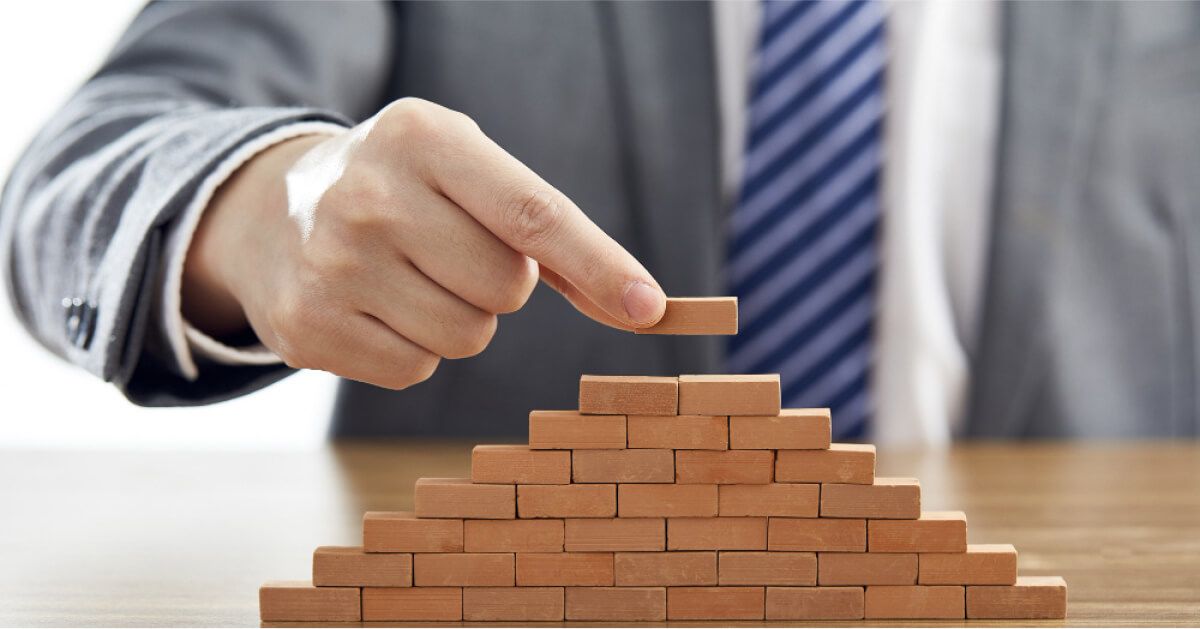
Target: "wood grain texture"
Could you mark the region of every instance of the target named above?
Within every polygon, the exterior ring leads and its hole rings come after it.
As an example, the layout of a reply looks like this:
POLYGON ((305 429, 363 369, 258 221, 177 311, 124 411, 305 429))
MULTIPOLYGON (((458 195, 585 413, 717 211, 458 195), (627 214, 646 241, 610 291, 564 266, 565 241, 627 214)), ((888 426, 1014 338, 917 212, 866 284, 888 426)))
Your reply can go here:
POLYGON ((637 334, 702 335, 735 335, 738 330, 738 304, 737 297, 674 297, 667 299, 666 308, 662 318, 656 325, 633 330, 637 334))
POLYGON ((778 374, 752 374, 748 375, 681 375, 678 379, 678 413, 682 415, 723 415, 766 416, 777 415, 780 411, 780 382, 778 374))
POLYGON ((912 519, 918 519, 921 513, 920 486, 918 479, 911 478, 877 477, 872 485, 846 484, 822 484, 820 514, 824 518, 912 519))
POLYGON ((365 512, 363 519, 363 547, 368 552, 461 552, 463 548, 463 519, 418 519, 414 512, 365 512))
POLYGON ((351 587, 314 587, 310 581, 275 581, 266 583, 259 588, 259 605, 261 621, 339 622, 356 621, 360 620, 360 589, 351 587))
POLYGON ((412 553, 368 553, 363 551, 362 547, 345 547, 323 546, 316 549, 313 554, 312 582, 315 587, 340 586, 358 587, 369 586, 392 587, 408 587, 412 585, 412 553))
POLYGON ((575 411, 557 411, 535 410, 530 413, 529 418, 528 445, 532 449, 621 449, 627 446, 626 429, 626 417, 622 415, 585 415, 575 411))
POLYGON ((828 449, 831 444, 831 417, 829 408, 813 408, 809 409, 781 409, 777 416, 734 416, 729 419, 730 449, 755 449, 778 450, 801 449, 828 449))
POLYGON ((612 415, 676 415, 678 407, 678 379, 674 377, 582 375, 580 379, 579 392, 579 412, 587 414, 612 415))
POLYGON ((628 448, 686 449, 697 450, 727 450, 729 445, 728 416, 683 415, 677 416, 647 416, 633 415, 628 417, 628 448))

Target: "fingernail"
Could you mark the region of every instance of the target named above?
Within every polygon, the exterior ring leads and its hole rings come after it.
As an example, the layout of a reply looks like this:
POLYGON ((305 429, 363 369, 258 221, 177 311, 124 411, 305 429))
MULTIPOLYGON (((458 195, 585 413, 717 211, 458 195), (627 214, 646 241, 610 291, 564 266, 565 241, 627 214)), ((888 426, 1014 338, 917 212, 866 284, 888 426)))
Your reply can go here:
POLYGON ((623 298, 623 305, 629 319, 633 322, 639 324, 653 324, 660 318, 665 309, 665 296, 661 290, 641 281, 633 281, 627 289, 623 298))

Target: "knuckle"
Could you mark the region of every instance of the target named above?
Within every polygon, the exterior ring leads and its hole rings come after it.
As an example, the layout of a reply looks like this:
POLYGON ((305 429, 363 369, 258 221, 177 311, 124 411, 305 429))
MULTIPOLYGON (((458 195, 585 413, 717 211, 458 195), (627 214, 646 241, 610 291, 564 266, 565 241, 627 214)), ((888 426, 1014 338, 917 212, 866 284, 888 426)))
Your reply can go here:
POLYGON ((520 260, 515 264, 513 268, 504 273, 503 279, 497 283, 498 288, 493 298, 492 311, 496 314, 505 314, 518 311, 526 304, 537 284, 539 277, 536 267, 524 256, 520 256, 520 260))
POLYGON ((502 212, 516 245, 526 251, 537 250, 554 237, 563 224, 566 209, 564 204, 558 195, 543 189, 535 189, 513 193, 502 205, 502 212))
POLYGON ((417 139, 427 142, 444 138, 447 134, 464 129, 478 128, 474 121, 467 115, 419 98, 407 97, 393 102, 381 114, 382 127, 388 139, 400 141, 417 139))
POLYGON ((440 363, 440 358, 428 352, 422 352, 419 356, 415 356, 396 373, 395 389, 403 389, 428 380, 435 372, 440 363))
POLYGON ((485 314, 476 321, 464 326, 458 340, 458 347, 453 358, 467 358, 482 353, 490 343, 496 331, 498 323, 496 316, 489 314, 485 314))

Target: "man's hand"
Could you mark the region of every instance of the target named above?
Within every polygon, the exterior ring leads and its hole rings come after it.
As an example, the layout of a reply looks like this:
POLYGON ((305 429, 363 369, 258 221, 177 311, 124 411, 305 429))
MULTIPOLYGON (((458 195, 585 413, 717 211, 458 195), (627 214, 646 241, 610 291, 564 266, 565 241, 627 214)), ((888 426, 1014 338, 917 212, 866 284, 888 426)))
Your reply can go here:
POLYGON ((469 117, 422 100, 402 99, 340 137, 302 137, 271 147, 240 168, 213 198, 194 238, 184 268, 183 314, 200 329, 219 336, 250 328, 291 367, 319 369, 396 390, 426 380, 443 358, 463 358, 482 352, 495 333, 498 315, 522 308, 540 277, 590 318, 623 329, 651 326, 664 314, 665 294, 643 266, 585 216, 576 205, 484 135, 469 117))

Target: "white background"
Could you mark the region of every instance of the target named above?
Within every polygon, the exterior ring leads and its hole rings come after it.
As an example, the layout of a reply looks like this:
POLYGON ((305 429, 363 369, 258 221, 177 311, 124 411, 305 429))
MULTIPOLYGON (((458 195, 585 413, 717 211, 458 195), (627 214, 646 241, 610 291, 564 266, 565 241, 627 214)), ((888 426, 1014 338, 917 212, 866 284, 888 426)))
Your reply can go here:
MULTIPOLYGON (((335 379, 325 373, 303 372, 246 398, 207 407, 179 409, 144 409, 129 404, 114 387, 54 357, 35 343, 15 320, 5 291, 0 291, 0 416, 0 448, 26 447, 35 448, 308 449, 316 447, 325 439, 335 379)), ((91 74, 143 3, 139 0, 74 1, 0 2, 0 74, 5 86, 0 102, 0 179, 6 179, 11 165, 36 131, 80 83, 91 74)))

